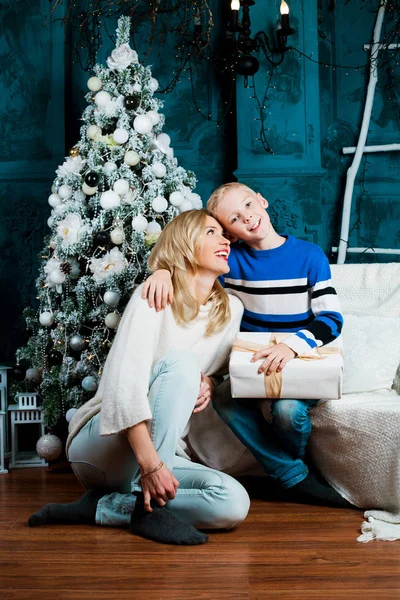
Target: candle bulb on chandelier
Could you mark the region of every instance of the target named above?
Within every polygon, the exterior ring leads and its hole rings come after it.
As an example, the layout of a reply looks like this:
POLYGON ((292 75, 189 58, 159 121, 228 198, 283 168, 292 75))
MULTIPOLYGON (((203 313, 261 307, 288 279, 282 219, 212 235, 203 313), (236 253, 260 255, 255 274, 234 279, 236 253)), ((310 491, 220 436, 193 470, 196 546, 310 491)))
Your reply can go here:
POLYGON ((238 27, 238 15, 240 7, 240 0, 232 0, 231 3, 231 9, 232 11, 230 24, 231 26, 231 30, 236 31, 238 27))
POLYGON ((281 20, 282 28, 285 29, 289 29, 289 7, 286 1, 282 0, 281 3, 280 8, 281 20))

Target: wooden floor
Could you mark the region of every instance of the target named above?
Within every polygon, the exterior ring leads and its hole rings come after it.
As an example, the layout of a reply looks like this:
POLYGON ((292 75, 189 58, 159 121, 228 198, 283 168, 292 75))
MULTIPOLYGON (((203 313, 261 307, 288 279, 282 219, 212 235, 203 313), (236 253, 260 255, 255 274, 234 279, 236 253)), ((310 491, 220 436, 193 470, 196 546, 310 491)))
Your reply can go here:
POLYGON ((49 501, 68 502, 80 497, 82 489, 71 473, 50 473, 45 469, 20 469, 0 477, 0 599, 5 600, 79 600, 89 598, 100 600, 192 600, 264 600, 385 599, 400 598, 400 542, 371 542, 363 545, 356 541, 362 519, 362 512, 268 501, 253 496, 251 509, 247 520, 234 531, 211 533, 209 543, 199 547, 180 547, 161 545, 131 535, 124 530, 85 526, 49 526, 31 529, 27 525, 28 516, 49 501))

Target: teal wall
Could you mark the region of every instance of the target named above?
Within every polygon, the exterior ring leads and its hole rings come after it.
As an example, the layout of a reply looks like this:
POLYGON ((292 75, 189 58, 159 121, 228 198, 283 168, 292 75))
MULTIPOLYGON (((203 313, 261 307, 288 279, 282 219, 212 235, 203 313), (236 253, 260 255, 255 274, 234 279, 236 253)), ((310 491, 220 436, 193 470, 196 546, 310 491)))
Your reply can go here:
MULTIPOLYGON (((196 172, 199 181, 198 190, 204 201, 215 187, 236 177, 261 192, 270 201, 270 212, 276 228, 320 244, 328 255, 338 242, 345 173, 352 159, 341 155, 341 147, 355 144, 361 120, 366 81, 363 71, 349 71, 316 65, 290 50, 281 65, 274 72, 265 110, 265 128, 274 154, 266 154, 258 138, 260 123, 252 88, 245 89, 240 75, 236 82, 237 122, 224 114, 222 79, 206 62, 201 66, 193 82, 197 103, 212 120, 208 122, 199 115, 193 101, 187 73, 175 90, 165 98, 166 129, 181 165, 196 172)), ((43 0, 34 3, 17 0, 0 4, 0 91, 0 249, 1 329, 0 362, 12 363, 23 325, 21 314, 25 305, 34 305, 37 256, 41 251, 50 209, 47 202, 55 170, 79 135, 79 116, 85 104, 87 74, 72 60, 70 37, 64 43, 64 31, 58 21, 44 25, 49 3, 43 0)), ((361 46, 370 40, 378 0, 371 2, 337 0, 335 10, 330 10, 331 2, 320 2, 320 9, 307 0, 290 0, 291 24, 297 31, 289 43, 321 62, 354 65, 363 64, 367 60, 361 46)), ((369 155, 364 186, 368 193, 357 201, 362 185, 356 184, 354 208, 361 204, 360 226, 352 232, 351 246, 400 247, 400 202, 399 195, 400 153, 369 155)), ((387 143, 398 141, 399 122, 383 78, 378 87, 368 143, 387 143)), ((279 0, 258 0, 251 11, 253 33, 262 28, 270 32, 276 20, 279 0)), ((165 84, 172 66, 173 39, 166 49, 152 54, 147 64, 153 64, 153 75, 165 84)), ((214 0, 215 42, 223 34, 225 6, 214 0)), ((261 68, 255 79, 258 96, 262 99, 270 67, 260 55, 261 68)), ((112 48, 107 36, 98 60, 103 60, 112 48)), ((377 261, 376 256, 351 257, 347 260, 377 261)), ((358 220, 357 212, 353 209, 352 225, 358 220)), ((386 255, 381 261, 397 260, 386 255)))

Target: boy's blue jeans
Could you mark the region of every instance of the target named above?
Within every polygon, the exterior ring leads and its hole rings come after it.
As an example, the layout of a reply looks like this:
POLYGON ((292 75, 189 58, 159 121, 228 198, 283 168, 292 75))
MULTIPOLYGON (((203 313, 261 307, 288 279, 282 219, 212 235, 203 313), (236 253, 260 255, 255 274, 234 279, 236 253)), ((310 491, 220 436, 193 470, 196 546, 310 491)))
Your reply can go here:
POLYGON ((284 488, 289 488, 304 480, 308 473, 308 468, 303 459, 312 427, 309 412, 316 404, 317 400, 280 399, 272 401, 271 406, 272 423, 268 423, 263 417, 259 404, 259 399, 242 399, 232 398, 230 392, 230 382, 227 380, 219 386, 214 395, 214 406, 219 415, 241 441, 253 454, 264 468, 269 476, 279 481, 284 488))

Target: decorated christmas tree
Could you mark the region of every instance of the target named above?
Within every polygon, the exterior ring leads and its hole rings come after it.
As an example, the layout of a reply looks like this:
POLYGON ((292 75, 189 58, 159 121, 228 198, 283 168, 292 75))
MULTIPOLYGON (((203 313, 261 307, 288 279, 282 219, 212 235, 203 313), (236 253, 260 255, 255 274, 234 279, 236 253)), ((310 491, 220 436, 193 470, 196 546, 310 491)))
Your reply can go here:
POLYGON ((93 396, 122 314, 135 286, 141 283, 146 275, 148 255, 162 229, 178 212, 201 207, 201 198, 192 191, 196 182, 194 174, 178 166, 168 135, 162 131, 165 120, 160 111, 162 102, 154 97, 159 82, 152 77, 151 68, 140 65, 136 52, 129 47, 130 19, 122 16, 117 23, 116 47, 107 61, 107 67, 96 65, 93 76, 88 80, 87 106, 82 115, 81 137, 57 171, 48 201, 52 208, 48 223, 50 234, 45 240, 37 283, 39 308, 24 310, 29 338, 25 346, 18 349, 14 377, 18 380, 18 390, 39 390, 45 421, 50 430, 66 415, 93 396))

